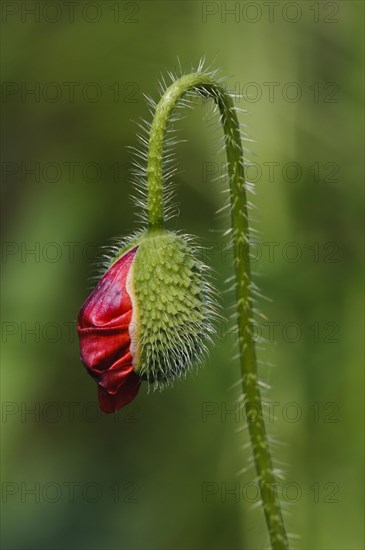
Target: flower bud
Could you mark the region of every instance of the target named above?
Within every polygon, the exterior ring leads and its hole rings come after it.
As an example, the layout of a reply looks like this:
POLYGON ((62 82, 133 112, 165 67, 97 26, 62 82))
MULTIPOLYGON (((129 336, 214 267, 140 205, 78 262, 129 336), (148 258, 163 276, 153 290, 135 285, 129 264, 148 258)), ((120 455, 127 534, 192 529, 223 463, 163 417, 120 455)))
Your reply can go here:
POLYGON ((143 379, 157 388, 172 382, 175 378, 185 374, 195 361, 201 359, 205 344, 212 329, 210 319, 212 311, 209 285, 204 281, 203 274, 204 267, 189 246, 187 239, 169 231, 145 232, 135 238, 112 259, 105 273, 82 307, 78 319, 78 327, 82 361, 91 375, 98 382, 100 408, 105 412, 113 412, 127 404, 135 397, 143 379))

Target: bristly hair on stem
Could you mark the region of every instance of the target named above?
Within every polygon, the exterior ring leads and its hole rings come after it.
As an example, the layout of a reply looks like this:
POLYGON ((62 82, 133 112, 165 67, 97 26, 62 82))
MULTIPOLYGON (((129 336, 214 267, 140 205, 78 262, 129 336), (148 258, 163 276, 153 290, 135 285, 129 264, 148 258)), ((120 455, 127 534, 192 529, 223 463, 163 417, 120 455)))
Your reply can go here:
POLYGON ((247 193, 251 185, 245 181, 245 171, 242 141, 247 138, 242 132, 232 96, 227 91, 223 80, 217 72, 205 67, 205 62, 201 61, 196 69, 189 74, 174 75, 168 72, 169 86, 162 77, 161 90, 162 97, 158 103, 147 97, 153 120, 150 124, 143 120, 140 125, 142 132, 138 137, 143 150, 136 149, 133 173, 137 191, 136 200, 148 231, 153 232, 162 230, 167 217, 171 215, 171 188, 168 184, 175 173, 174 162, 174 150, 176 143, 175 123, 181 116, 181 110, 192 105, 191 98, 197 96, 212 100, 219 112, 219 120, 223 128, 229 183, 229 205, 231 217, 230 235, 234 251, 235 283, 236 301, 235 305, 238 336, 239 357, 241 370, 242 402, 245 410, 253 459, 260 488, 261 502, 273 550, 285 550, 289 548, 277 487, 276 472, 273 466, 263 413, 263 408, 257 367, 256 346, 252 326, 254 315, 253 301, 258 288, 253 284, 248 250, 250 246, 247 193))

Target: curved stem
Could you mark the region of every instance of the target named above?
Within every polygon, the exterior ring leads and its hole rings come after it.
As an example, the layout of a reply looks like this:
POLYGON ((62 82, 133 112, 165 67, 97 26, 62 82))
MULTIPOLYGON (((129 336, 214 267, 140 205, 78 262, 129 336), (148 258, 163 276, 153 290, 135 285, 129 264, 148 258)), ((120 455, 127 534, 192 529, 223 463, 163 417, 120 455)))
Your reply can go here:
POLYGON ((253 309, 251 291, 251 273, 248 250, 249 244, 249 233, 246 192, 245 188, 243 154, 239 124, 232 99, 222 86, 208 74, 197 72, 182 77, 174 82, 166 91, 157 106, 151 128, 150 135, 147 167, 148 209, 148 220, 150 230, 160 229, 164 223, 163 198, 163 172, 162 161, 167 128, 172 111, 184 94, 193 91, 206 97, 211 97, 219 107, 224 132, 230 185, 231 216, 235 262, 237 311, 240 360, 246 415, 255 466, 259 481, 262 503, 270 538, 272 550, 284 550, 289 547, 281 510, 265 425, 262 412, 262 404, 258 381, 256 353, 255 342, 251 330, 253 318, 253 309))

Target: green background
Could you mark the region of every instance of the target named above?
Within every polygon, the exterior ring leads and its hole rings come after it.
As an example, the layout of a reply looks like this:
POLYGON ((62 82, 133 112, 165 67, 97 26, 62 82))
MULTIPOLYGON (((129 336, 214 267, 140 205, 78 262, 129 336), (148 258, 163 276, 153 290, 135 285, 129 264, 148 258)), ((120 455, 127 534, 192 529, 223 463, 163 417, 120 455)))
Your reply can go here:
MULTIPOLYGON (((269 433, 275 438, 274 458, 287 471, 279 486, 294 547, 301 549, 363 549, 363 500, 362 239, 363 125, 362 120, 363 2, 206 2, 105 2, 80 2, 72 15, 62 2, 40 2, 37 16, 27 11, 35 2, 8 2, 3 10, 2 65, 3 191, 2 408, 2 547, 9 550, 194 549, 259 549, 268 544, 262 513, 257 507, 253 470, 240 474, 250 461, 244 418, 236 410, 239 374, 233 331, 222 328, 205 367, 165 392, 148 394, 144 386, 135 402, 112 417, 96 412, 96 387, 81 366, 74 322, 88 291, 87 282, 96 245, 139 228, 130 198, 134 191, 129 172, 131 153, 126 146, 136 146, 137 120, 150 117, 143 93, 159 98, 157 83, 162 71, 195 66, 203 55, 226 76, 229 90, 243 93, 236 105, 248 112, 239 116, 247 126, 247 161, 256 164, 247 171, 256 186, 252 224, 256 229, 254 275, 265 297, 259 304, 272 325, 259 325, 262 336, 269 340, 259 351, 261 375, 272 387, 266 394, 269 433)), ((210 110, 199 101, 179 125, 184 143, 177 145, 178 166, 176 199, 181 214, 168 225, 197 235, 209 251, 207 261, 215 269, 215 285, 224 292, 233 266, 222 235, 228 220, 214 213, 222 206, 224 183, 215 182, 225 158, 216 145, 222 133, 203 118, 210 110)), ((232 312, 233 297, 227 290, 220 299, 226 317, 232 312)))

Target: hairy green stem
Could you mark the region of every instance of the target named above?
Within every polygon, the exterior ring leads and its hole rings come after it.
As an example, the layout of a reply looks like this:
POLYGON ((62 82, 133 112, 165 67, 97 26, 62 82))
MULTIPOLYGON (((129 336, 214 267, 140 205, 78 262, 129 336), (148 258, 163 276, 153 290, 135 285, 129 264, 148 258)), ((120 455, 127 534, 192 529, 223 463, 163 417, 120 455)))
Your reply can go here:
POLYGON ((289 547, 282 514, 262 410, 262 404, 258 381, 255 341, 251 332, 253 317, 253 310, 251 290, 251 273, 248 250, 249 244, 249 232, 243 156, 239 124, 233 101, 225 89, 208 74, 198 72, 183 76, 177 80, 167 89, 157 106, 150 132, 147 168, 148 207, 148 220, 150 230, 162 228, 164 224, 163 181, 163 154, 167 129, 171 114, 181 98, 188 92, 193 92, 213 99, 219 107, 224 132, 230 185, 231 216, 235 263, 238 335, 245 409, 255 466, 259 481, 262 504, 273 550, 285 550, 289 547))

